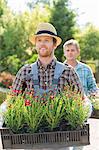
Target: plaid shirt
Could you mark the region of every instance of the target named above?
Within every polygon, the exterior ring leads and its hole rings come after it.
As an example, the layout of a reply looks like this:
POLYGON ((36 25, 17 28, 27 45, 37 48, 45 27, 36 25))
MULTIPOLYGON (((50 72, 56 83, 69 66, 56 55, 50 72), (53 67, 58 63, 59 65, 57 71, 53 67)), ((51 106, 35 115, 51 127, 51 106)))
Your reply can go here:
MULTIPOLYGON (((48 64, 46 68, 41 64, 40 60, 37 60, 38 72, 39 84, 40 88, 45 89, 50 88, 52 84, 52 79, 53 81, 55 67, 56 63, 56 59, 53 59, 50 64, 48 64)), ((33 88, 33 82, 32 80, 27 78, 27 77, 31 71, 31 66, 32 65, 28 64, 24 66, 18 71, 18 72, 12 86, 13 91, 18 91, 22 89, 24 91, 31 91, 33 88)), ((58 85, 58 89, 61 90, 65 87, 64 86, 68 85, 72 85, 73 87, 77 89, 77 91, 81 92, 82 91, 82 87, 78 77, 73 68, 68 65, 66 65, 66 67, 59 79, 58 85)))
POLYGON ((95 79, 93 74, 91 68, 87 65, 78 61, 77 60, 77 64, 75 68, 74 68, 76 72, 77 72, 83 86, 85 94, 88 95, 89 93, 89 96, 92 92, 96 92, 98 89, 98 87, 97 87, 95 79))

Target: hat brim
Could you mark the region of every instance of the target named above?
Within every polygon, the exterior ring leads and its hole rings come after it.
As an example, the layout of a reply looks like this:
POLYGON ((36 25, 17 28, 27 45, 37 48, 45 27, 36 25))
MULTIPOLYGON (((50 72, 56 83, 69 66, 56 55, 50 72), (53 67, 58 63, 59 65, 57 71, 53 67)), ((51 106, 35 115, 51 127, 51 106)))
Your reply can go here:
POLYGON ((56 39, 56 46, 59 46, 61 44, 62 40, 60 37, 52 35, 45 33, 42 34, 34 35, 29 38, 29 40, 34 46, 36 42, 36 37, 43 36, 48 36, 52 37, 56 39))

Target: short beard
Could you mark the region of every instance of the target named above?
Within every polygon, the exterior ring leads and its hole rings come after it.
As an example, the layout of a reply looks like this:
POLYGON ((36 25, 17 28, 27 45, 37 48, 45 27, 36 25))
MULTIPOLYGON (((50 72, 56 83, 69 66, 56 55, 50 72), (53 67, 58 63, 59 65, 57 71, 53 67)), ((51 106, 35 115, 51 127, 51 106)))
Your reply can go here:
POLYGON ((44 55, 40 53, 39 54, 40 57, 49 57, 53 55, 53 51, 49 52, 46 52, 44 55))

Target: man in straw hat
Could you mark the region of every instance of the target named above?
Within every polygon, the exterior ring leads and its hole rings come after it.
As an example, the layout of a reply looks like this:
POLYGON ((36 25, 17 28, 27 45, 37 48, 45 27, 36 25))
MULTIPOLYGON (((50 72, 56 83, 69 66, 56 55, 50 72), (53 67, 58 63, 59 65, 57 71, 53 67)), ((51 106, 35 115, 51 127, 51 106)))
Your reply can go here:
POLYGON ((63 89, 66 84, 74 86, 77 90, 78 91, 82 91, 82 87, 78 77, 74 70, 70 67, 68 65, 66 66, 62 63, 58 62, 56 58, 55 57, 54 52, 58 45, 59 46, 61 43, 62 39, 58 36, 55 28, 52 24, 48 23, 40 23, 37 28, 35 35, 31 36, 29 39, 32 44, 36 46, 36 49, 38 54, 38 58, 36 62, 35 63, 26 65, 21 68, 17 74, 15 80, 13 84, 13 91, 20 90, 21 87, 24 87, 23 90, 28 89, 28 91, 29 91, 34 88, 35 93, 37 94, 37 89, 43 93, 43 91, 50 89, 50 87, 52 87, 53 82, 58 82, 55 84, 54 89, 57 83, 58 92, 59 91, 63 89), (59 78, 57 75, 57 81, 55 80, 53 81, 53 80, 55 76, 54 73, 60 74, 59 78), (35 89, 35 85, 39 84, 39 89, 36 85, 36 91, 35 89), (36 80, 34 83, 32 82, 35 80, 36 80), (33 75, 31 78, 31 74, 33 75), (37 73, 37 77, 36 75, 37 73), (33 78, 35 79, 32 79, 33 78), (40 83, 37 83, 38 82, 40 83))
MULTIPOLYGON (((34 90, 34 94, 37 96, 40 95, 40 96, 44 94, 44 93, 48 93, 50 91, 54 92, 55 95, 58 91, 59 91, 63 90, 66 85, 71 85, 75 88, 80 92, 82 93, 82 87, 78 77, 73 68, 72 69, 69 65, 65 65, 62 63, 58 62, 54 55, 54 52, 58 45, 59 46, 60 45, 62 40, 61 39, 57 34, 55 27, 52 24, 48 23, 40 23, 37 28, 35 35, 34 35, 29 38, 30 42, 34 45, 36 45, 36 49, 38 54, 38 58, 36 62, 32 64, 28 64, 22 67, 18 72, 12 86, 13 92, 19 93, 17 92, 21 90, 24 92, 34 90)), ((68 147, 64 149, 67 150, 71 149, 68 147)))

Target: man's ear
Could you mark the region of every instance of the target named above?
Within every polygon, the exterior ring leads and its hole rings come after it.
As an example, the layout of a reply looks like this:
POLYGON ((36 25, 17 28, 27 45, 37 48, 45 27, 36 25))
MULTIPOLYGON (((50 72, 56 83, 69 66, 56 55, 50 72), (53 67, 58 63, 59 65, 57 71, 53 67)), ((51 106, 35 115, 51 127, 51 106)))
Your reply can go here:
POLYGON ((56 43, 55 42, 54 45, 54 51, 57 47, 56 43))

